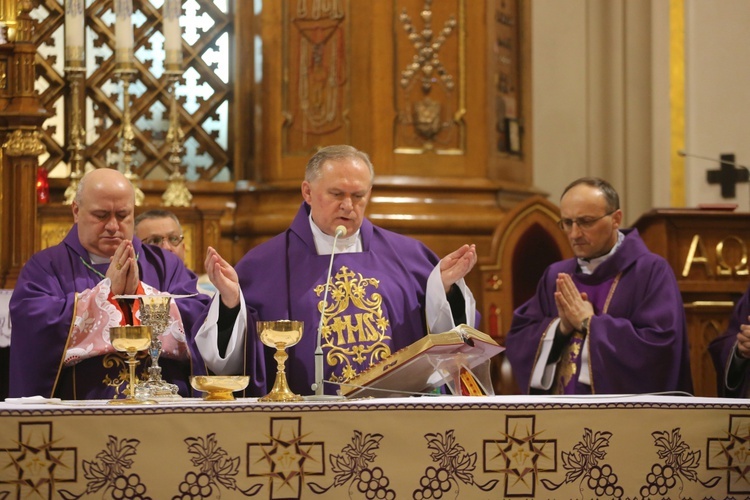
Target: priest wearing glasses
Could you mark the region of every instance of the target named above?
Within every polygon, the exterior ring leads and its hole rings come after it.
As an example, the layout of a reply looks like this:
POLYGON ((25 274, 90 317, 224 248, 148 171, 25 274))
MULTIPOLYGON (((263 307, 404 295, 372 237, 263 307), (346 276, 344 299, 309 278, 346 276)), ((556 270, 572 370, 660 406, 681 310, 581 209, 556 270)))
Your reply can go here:
MULTIPOLYGON (((186 261, 186 248, 184 236, 180 221, 176 214, 168 210, 158 209, 152 209, 138 215, 135 219, 135 234, 144 244, 155 245, 178 256, 182 261, 186 261)), ((199 292, 212 296, 217 292, 206 273, 198 276, 197 288, 199 292)))
POLYGON ((603 179, 586 177, 576 180, 564 189, 560 203, 560 228, 567 236, 575 257, 552 264, 545 271, 534 296, 514 312, 512 324, 506 340, 506 353, 521 392, 531 394, 621 394, 678 391, 692 393, 687 331, 683 304, 674 273, 666 260, 649 251, 636 229, 621 229, 623 215, 616 190, 603 179))

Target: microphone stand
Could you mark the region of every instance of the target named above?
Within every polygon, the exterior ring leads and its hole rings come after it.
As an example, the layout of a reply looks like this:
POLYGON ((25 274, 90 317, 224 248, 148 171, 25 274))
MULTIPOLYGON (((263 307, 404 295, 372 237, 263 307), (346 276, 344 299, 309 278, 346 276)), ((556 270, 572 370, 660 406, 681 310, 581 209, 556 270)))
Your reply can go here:
MULTIPOLYGON (((725 165, 733 166, 737 170, 744 172, 743 177, 737 179, 737 183, 744 182, 748 182, 750 179, 750 168, 738 163, 734 160, 730 161, 724 158, 718 159, 689 153, 681 149, 676 152, 677 154, 682 157, 699 159, 725 165)), ((747 193, 750 197, 750 188, 747 193)))
POLYGON ((341 236, 345 236, 347 232, 345 226, 337 226, 332 246, 324 292, 323 305, 317 333, 317 343, 314 355, 315 375, 315 382, 312 387, 315 392, 315 396, 309 396, 304 399, 311 400, 341 400, 346 399, 342 396, 329 396, 324 394, 324 356, 322 348, 322 330, 324 323, 328 292, 337 240, 341 236))

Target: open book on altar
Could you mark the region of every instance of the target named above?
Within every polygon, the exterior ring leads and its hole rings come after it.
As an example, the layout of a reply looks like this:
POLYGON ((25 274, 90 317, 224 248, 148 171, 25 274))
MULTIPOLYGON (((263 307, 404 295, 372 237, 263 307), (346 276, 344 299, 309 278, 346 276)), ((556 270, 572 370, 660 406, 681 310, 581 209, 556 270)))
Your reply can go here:
POLYGON ((401 397, 416 393, 425 393, 446 384, 454 394, 472 393, 493 394, 492 387, 486 362, 492 357, 502 352, 504 348, 496 343, 490 336, 467 325, 462 324, 447 332, 428 335, 375 364, 348 382, 341 385, 341 394, 347 397, 401 397))

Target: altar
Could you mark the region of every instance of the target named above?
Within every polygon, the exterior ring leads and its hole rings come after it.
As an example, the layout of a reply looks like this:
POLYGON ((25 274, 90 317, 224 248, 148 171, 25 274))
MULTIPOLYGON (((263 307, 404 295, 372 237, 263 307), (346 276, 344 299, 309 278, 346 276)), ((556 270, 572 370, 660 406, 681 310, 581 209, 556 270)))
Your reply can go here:
POLYGON ((77 402, 55 401, 0 403, 0 498, 220 498, 299 499, 322 498, 465 498, 469 499, 526 498, 718 498, 750 495, 750 407, 747 401, 673 396, 591 396, 587 397, 511 396, 475 397, 422 397, 263 405, 253 398, 221 403, 190 399, 172 404, 116 406, 102 401, 77 402))

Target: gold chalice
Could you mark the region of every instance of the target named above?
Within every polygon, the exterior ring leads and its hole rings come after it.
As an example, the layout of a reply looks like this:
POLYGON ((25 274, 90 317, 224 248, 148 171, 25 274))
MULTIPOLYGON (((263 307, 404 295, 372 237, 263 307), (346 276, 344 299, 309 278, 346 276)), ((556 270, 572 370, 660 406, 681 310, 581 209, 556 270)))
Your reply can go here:
POLYGON ((285 363, 288 358, 286 348, 296 345, 301 339, 304 326, 303 321, 278 320, 274 321, 257 321, 258 336, 263 344, 276 350, 274 357, 278 365, 276 377, 273 388, 267 395, 260 398, 260 402, 291 402, 302 401, 302 397, 293 393, 288 385, 285 373, 285 363))
POLYGON ((206 393, 203 399, 209 401, 234 401, 235 399, 233 392, 242 390, 246 388, 249 382, 249 376, 193 376, 191 379, 191 386, 196 390, 201 391, 206 393))
POLYGON ((127 354, 127 359, 126 361, 129 366, 129 373, 128 396, 123 399, 113 399, 108 402, 111 404, 139 404, 145 402, 135 398, 135 392, 136 382, 135 367, 139 363, 136 358, 137 352, 145 350, 150 346, 151 340, 151 329, 149 326, 141 325, 139 326, 123 326, 110 328, 110 342, 114 349, 127 354))

